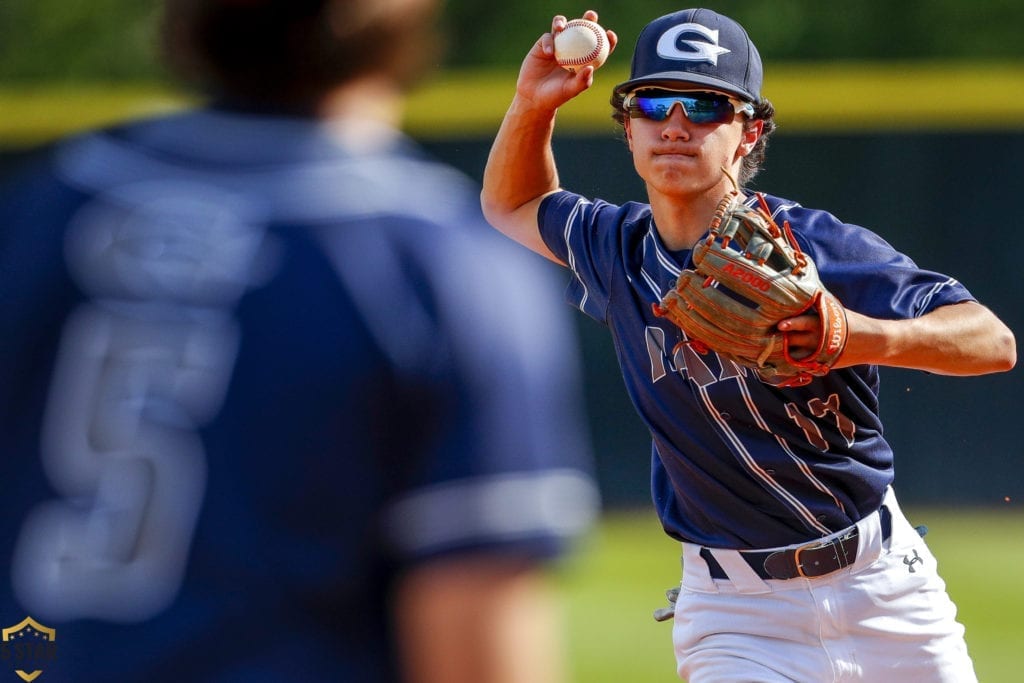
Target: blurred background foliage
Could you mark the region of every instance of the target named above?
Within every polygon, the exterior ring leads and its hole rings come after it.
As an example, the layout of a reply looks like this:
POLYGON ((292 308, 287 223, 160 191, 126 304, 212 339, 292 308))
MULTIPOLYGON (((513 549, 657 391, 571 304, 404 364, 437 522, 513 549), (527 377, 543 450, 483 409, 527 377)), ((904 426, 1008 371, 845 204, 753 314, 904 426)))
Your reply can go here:
POLYGON ((0 0, 0 82, 11 84, 39 81, 111 81, 150 80, 161 74, 152 38, 158 15, 158 3, 153 0, 0 0))
MULTIPOLYGON (((1024 56, 1024 0, 907 0, 897 3, 886 0, 859 0, 853 3, 822 0, 719 0, 704 4, 738 20, 748 28, 766 61, 986 60, 1019 62, 1024 56)), ((161 76, 152 38, 158 15, 157 0, 1 0, 0 5, 0 82, 10 85, 36 81, 148 81, 161 76)), ((575 17, 591 6, 599 12, 603 24, 616 30, 627 47, 616 56, 624 64, 639 31, 649 20, 684 6, 657 0, 571 0, 556 3, 545 0, 520 0, 510 3, 487 3, 476 0, 448 0, 445 11, 445 28, 449 46, 446 68, 514 66, 544 28, 549 17, 557 13, 575 17)))
POLYGON ((1024 57, 1024 3, 1019 0, 978 0, 968 3, 957 0, 859 0, 852 2, 821 0, 717 0, 694 5, 653 0, 573 0, 559 4, 541 0, 525 0, 495 9, 471 0, 462 0, 448 3, 450 34, 458 36, 457 49, 452 57, 454 65, 518 63, 519 57, 545 27, 543 18, 557 12, 574 17, 591 7, 599 12, 602 25, 616 30, 628 48, 619 55, 628 54, 642 27, 656 17, 690 6, 705 6, 736 19, 747 28, 766 61, 901 60, 993 59, 1010 61, 1024 57))

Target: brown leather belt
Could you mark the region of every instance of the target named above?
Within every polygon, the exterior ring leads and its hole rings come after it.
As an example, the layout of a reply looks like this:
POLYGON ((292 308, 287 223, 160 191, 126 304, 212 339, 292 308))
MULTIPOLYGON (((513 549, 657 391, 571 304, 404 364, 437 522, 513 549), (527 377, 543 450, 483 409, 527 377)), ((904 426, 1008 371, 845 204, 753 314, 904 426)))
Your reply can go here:
MULTIPOLYGON (((813 542, 796 548, 774 551, 739 551, 740 555, 761 579, 785 580, 799 577, 815 578, 827 575, 851 565, 856 560, 859 541, 859 528, 853 527, 847 534, 825 542, 813 542)), ((729 579, 728 575, 714 558, 709 548, 701 548, 700 555, 707 562, 711 577, 717 579, 729 579)), ((891 534, 891 513, 883 506, 879 511, 883 540, 888 539, 891 534)))

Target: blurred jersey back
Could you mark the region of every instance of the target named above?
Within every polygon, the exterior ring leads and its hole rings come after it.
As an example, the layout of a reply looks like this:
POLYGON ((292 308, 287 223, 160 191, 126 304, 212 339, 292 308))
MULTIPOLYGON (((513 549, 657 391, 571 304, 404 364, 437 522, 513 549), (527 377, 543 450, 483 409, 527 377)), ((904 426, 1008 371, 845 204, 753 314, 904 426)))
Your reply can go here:
POLYGON ((216 111, 197 111, 127 125, 65 142, 45 163, 20 175, 0 199, 0 467, 3 482, 0 558, 11 574, 0 589, 0 626, 30 617, 59 636, 14 669, 42 670, 50 680, 157 681, 389 681, 394 675, 385 595, 396 571, 442 553, 501 548, 541 559, 559 552, 593 515, 594 495, 574 391, 578 377, 570 324, 553 302, 547 270, 482 224, 474 185, 396 136, 385 145, 354 149, 328 127, 297 119, 234 116, 216 111), (514 510, 541 510, 512 519, 514 510))

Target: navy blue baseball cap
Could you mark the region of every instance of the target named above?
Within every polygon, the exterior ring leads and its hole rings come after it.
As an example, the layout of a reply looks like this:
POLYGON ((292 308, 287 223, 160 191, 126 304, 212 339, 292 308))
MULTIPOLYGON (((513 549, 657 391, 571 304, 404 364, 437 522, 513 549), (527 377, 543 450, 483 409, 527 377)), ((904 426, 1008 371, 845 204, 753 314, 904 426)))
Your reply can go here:
POLYGON ((711 10, 698 8, 682 10, 659 18, 648 24, 640 33, 633 54, 630 80, 617 85, 613 92, 613 101, 642 86, 676 87, 682 82, 703 85, 734 95, 743 100, 756 103, 760 102, 763 71, 760 55, 743 27, 733 20, 711 10))

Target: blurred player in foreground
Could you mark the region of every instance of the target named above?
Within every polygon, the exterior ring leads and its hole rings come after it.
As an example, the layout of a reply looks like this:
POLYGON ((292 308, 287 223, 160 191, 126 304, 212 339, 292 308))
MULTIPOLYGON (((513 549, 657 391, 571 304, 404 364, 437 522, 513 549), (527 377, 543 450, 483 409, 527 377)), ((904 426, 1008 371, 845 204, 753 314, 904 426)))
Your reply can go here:
MULTIPOLYGON (((893 453, 883 437, 878 411, 879 364, 953 375, 978 375, 1013 368, 1016 358, 1014 335, 954 278, 921 269, 873 233, 782 198, 763 197, 777 225, 789 224, 805 256, 816 263, 822 281, 846 308, 847 344, 831 370, 792 384, 763 380, 760 373, 693 341, 656 311, 685 269, 693 268, 692 248, 708 231, 717 208, 739 179, 741 201, 756 207, 761 200, 742 188, 758 170, 774 120, 774 108, 761 94, 763 64, 742 26, 709 10, 683 10, 651 21, 637 40, 630 79, 614 88, 612 102, 638 172, 646 184, 649 202, 618 206, 562 190, 550 145, 557 109, 593 84, 593 67, 571 74, 557 65, 551 45, 566 19, 559 16, 524 58, 512 104, 497 135, 485 173, 482 199, 486 216, 499 230, 572 271, 569 298, 579 309, 610 328, 628 392, 653 437, 653 499, 666 533, 683 543, 683 580, 674 613, 673 635, 679 675, 692 683, 804 681, 940 681, 962 683, 975 679, 960 627, 928 547, 902 514, 893 491, 893 453)), ((801 315, 778 322, 796 358, 820 346, 817 316, 801 315)))
POLYGON ((1 566, 0 615, 6 628, 28 617, 57 633, 52 645, 0 664, 53 681, 122 681, 532 683, 561 680, 558 611, 543 568, 589 526, 598 505, 575 391, 579 380, 570 320, 539 302, 550 283, 542 262, 486 227, 472 182, 427 158, 396 130, 407 89, 435 58, 435 0, 167 0, 164 35, 173 66, 211 99, 208 106, 77 137, 57 146, 47 162, 22 174, 0 198, 0 345, 1 566), (492 289, 520 292, 496 307, 492 289))

